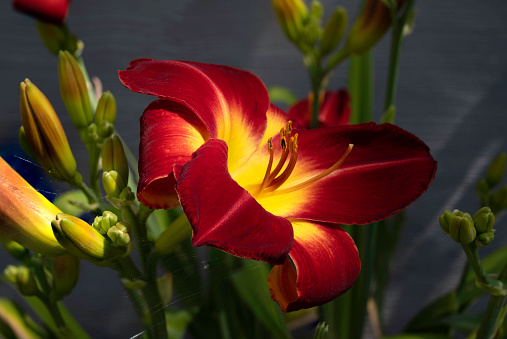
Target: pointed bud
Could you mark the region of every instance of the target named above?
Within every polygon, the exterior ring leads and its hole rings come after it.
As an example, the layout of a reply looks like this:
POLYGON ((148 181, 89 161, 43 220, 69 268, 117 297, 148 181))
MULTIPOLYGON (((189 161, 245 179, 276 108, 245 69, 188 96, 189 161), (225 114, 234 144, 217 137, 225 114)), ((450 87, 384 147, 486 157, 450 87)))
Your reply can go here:
POLYGON ((94 263, 100 266, 104 266, 108 264, 108 260, 120 257, 126 254, 127 250, 124 248, 114 246, 95 229, 79 218, 61 213, 59 213, 51 223, 55 236, 61 245, 67 249, 69 253, 94 263))
POLYGON ((32 273, 28 267, 24 266, 19 266, 17 270, 16 281, 16 285, 19 292, 23 295, 28 296, 34 296, 37 292, 37 285, 34 277, 32 273))
POLYGON ((455 214, 448 210, 447 210, 439 217, 439 221, 441 228, 445 231, 443 232, 449 233, 449 225, 454 217, 455 217, 455 214))
POLYGON ((54 110, 49 101, 37 87, 27 79, 20 84, 20 109, 24 133, 36 160, 45 168, 53 171, 67 178, 73 179, 76 175, 76 163, 72 153, 66 136, 62 126, 54 110))
POLYGON ((505 173, 507 162, 507 153, 501 153, 496 157, 490 165, 487 171, 486 176, 486 182, 488 183, 489 187, 493 187, 497 185, 503 178, 505 173))
POLYGON ((16 284, 17 279, 18 267, 13 265, 8 265, 4 270, 4 274, 7 280, 14 284, 16 284))
POLYGON ((326 25, 324 29, 320 45, 320 52, 322 56, 329 54, 339 43, 347 26, 347 10, 343 7, 338 7, 333 13, 326 25))
POLYGON ((455 216, 452 220, 449 225, 449 234, 453 240, 461 244, 465 245, 470 243, 475 240, 476 236, 476 230, 473 224, 471 216, 467 213, 462 216, 455 216))
MULTIPOLYGON (((368 0, 363 6, 361 13, 354 23, 348 36, 345 49, 354 54, 363 54, 373 47, 383 36, 387 31, 391 24, 391 15, 390 10, 386 4, 381 0, 368 0)), ((402 7, 404 0, 395 0, 398 10, 402 7)))
POLYGON ((75 58, 67 51, 60 51, 58 58, 58 72, 61 96, 68 111, 74 126, 80 131, 86 129, 93 121, 93 114, 90 103, 88 93, 86 82, 82 72, 75 58))
POLYGON ((50 53, 51 53, 57 56, 60 50, 66 50, 74 55, 78 50, 82 49, 83 43, 77 39, 77 37, 69 31, 66 25, 60 26, 40 21, 37 21, 37 30, 41 39, 41 40, 50 53))
POLYGON ((117 215, 112 212, 108 211, 104 211, 102 216, 97 216, 94 221, 92 226, 98 231, 102 234, 107 234, 108 230, 118 222, 118 219, 117 215))
POLYGON ((192 229, 188 220, 185 214, 183 213, 168 227, 162 232, 156 240, 154 249, 158 254, 166 255, 172 252, 176 246, 177 246, 185 239, 190 237, 192 233, 192 229))
MULTIPOLYGON (((108 139, 107 139, 104 145, 102 153, 102 165, 104 172, 116 171, 121 178, 125 186, 128 182, 129 172, 128 164, 122 143, 118 136, 114 136, 108 139)), ((124 187, 124 186, 120 188, 120 192, 124 187)))
POLYGON ((305 3, 301 0, 272 0, 272 4, 281 27, 287 37, 298 45, 304 26, 304 22, 308 19, 308 11, 305 3))
POLYGON ((484 247, 489 245, 494 239, 494 234, 495 230, 493 230, 490 232, 482 233, 477 236, 476 241, 477 245, 481 247, 484 247))
POLYGON ((53 290, 54 296, 56 300, 60 300, 64 297, 70 294, 78 282, 80 270, 80 260, 78 257, 71 255, 65 255, 56 257, 53 262, 53 290))
POLYGON ((114 97, 110 91, 105 91, 102 95, 97 105, 97 108, 95 114, 95 123, 99 126, 102 121, 106 121, 113 125, 114 125, 116 117, 117 109, 116 105, 116 101, 114 97))
POLYGON ((160 297, 161 297, 162 301, 163 304, 167 305, 171 302, 173 294, 173 277, 171 273, 170 272, 166 272, 163 276, 157 279, 157 285, 160 297))
POLYGON ((0 241, 7 252, 15 258, 19 260, 23 260, 24 259, 29 255, 29 251, 24 247, 20 244, 8 238, 6 238, 0 237, 0 241))
POLYGON ((477 211, 474 215, 473 220, 475 227, 478 233, 480 233, 491 232, 495 223, 495 217, 493 213, 489 207, 483 207, 477 211))
POLYGON ((38 192, 17 173, 0 157, 0 225, 0 237, 10 239, 33 251, 49 256, 63 255, 67 252, 56 240, 51 229, 51 222, 56 214, 62 212, 38 192))
POLYGON ((134 280, 130 280, 125 278, 121 278, 120 280, 125 287, 126 288, 130 290, 136 290, 144 288, 146 285, 146 281, 140 279, 134 280))

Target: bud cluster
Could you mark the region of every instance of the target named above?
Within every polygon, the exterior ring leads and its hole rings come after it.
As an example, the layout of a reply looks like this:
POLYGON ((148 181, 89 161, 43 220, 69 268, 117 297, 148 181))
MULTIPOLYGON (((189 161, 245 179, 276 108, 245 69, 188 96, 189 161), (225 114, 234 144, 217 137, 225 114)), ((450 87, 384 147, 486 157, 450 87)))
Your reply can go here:
POLYGON ((38 291, 36 282, 35 278, 33 274, 29 268, 25 266, 20 266, 8 265, 4 271, 5 276, 11 283, 15 284, 18 290, 22 295, 27 296, 31 296, 36 295, 38 291))
POLYGON ((113 213, 109 211, 105 211, 102 216, 97 216, 94 221, 92 225, 98 232, 104 235, 106 234, 116 246, 127 246, 130 242, 130 234, 129 236, 130 229, 129 225, 123 222, 118 222, 118 217, 113 213))
POLYGON ((507 209, 507 185, 502 185, 494 191, 492 190, 500 184, 504 177, 507 164, 507 153, 505 152, 498 155, 489 166, 485 178, 479 180, 476 185, 476 190, 478 198, 481 204, 484 205, 490 206, 493 212, 497 213, 504 209, 507 209))
POLYGON ((115 220, 109 213, 105 213, 100 219, 95 219, 94 228, 79 218, 62 213, 59 213, 51 223, 54 234, 60 244, 67 249, 68 252, 76 256, 92 262, 100 266, 107 266, 112 259, 118 258, 129 254, 133 248, 128 235, 128 227, 122 223, 116 223, 106 231, 107 237, 102 234, 97 229, 104 231, 105 226, 115 220))
POLYGON ((469 213, 464 213, 458 210, 451 211, 447 210, 439 217, 439 223, 444 232, 450 236, 455 241, 463 245, 467 245, 475 241, 478 246, 486 246, 490 244, 494 238, 494 234, 495 230, 493 228, 495 221, 495 216, 489 207, 483 207, 475 213, 473 217, 469 213))

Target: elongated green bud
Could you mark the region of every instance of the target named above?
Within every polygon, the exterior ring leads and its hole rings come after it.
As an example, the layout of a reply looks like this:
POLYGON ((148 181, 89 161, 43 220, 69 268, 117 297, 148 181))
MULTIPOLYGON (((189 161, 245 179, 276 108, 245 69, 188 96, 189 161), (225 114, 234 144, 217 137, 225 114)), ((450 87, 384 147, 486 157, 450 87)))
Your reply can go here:
POLYGON ((105 238, 95 229, 79 218, 61 213, 59 213, 51 223, 54 234, 61 245, 67 249, 69 253, 94 263, 100 266, 108 265, 108 261, 122 256, 127 254, 129 250, 124 247, 116 247, 105 238))
POLYGON ((18 290, 22 295, 29 296, 35 295, 37 292, 37 287, 35 279, 32 273, 28 267, 23 266, 19 266, 17 270, 16 281, 16 285, 18 290))
POLYGON ((104 145, 102 153, 102 164, 104 172, 115 171, 117 172, 123 181, 124 185, 128 183, 129 171, 128 164, 122 143, 118 136, 114 136, 108 139, 107 139, 104 145))
POLYGON ((31 148, 23 126, 21 126, 18 132, 18 137, 20 145, 25 154, 29 156, 30 158, 35 159, 36 159, 34 154, 31 148))
POLYGON ((115 123, 117 111, 116 101, 114 97, 110 91, 105 91, 102 95, 97 105, 97 108, 95 114, 95 122, 98 126, 102 121, 106 121, 114 125, 115 123))
POLYGON ((60 51, 58 58, 58 71, 61 96, 68 111, 74 126, 80 131, 82 131, 88 127, 93 121, 93 114, 90 103, 88 93, 86 82, 82 72, 75 58, 67 51, 60 51))
POLYGON ((476 236, 476 230, 473 223, 471 216, 467 213, 462 216, 455 216, 452 220, 449 225, 449 234, 453 240, 461 244, 465 245, 470 243, 475 240, 476 236))
POLYGON ((272 0, 272 4, 281 27, 287 37, 296 44, 298 44, 304 27, 304 23, 308 18, 308 10, 305 4, 302 0, 272 0))
POLYGON ((483 207, 480 209, 474 214, 473 219, 474 224, 477 231, 479 233, 491 232, 495 223, 495 218, 494 214, 489 207, 483 207))
POLYGON ((111 171, 107 172, 104 172, 102 178, 103 186, 108 196, 113 197, 119 197, 120 194, 125 186, 125 184, 120 175, 115 171, 111 171))
POLYGON ((333 13, 326 25, 324 29, 321 41, 320 48, 320 52, 322 56, 329 54, 338 44, 341 40, 344 32, 347 26, 347 10, 343 7, 338 7, 333 13))
POLYGON ((487 171, 486 176, 486 181, 490 187, 494 187, 503 179, 506 168, 507 162, 507 153, 501 153, 496 157, 490 165, 487 171))
POLYGON ((34 157, 43 167, 49 171, 53 171, 62 176, 72 179, 76 178, 76 171, 77 167, 66 136, 62 126, 50 102, 38 88, 26 78, 20 85, 20 109, 23 126, 23 130, 20 135, 20 139, 26 138, 34 157))
POLYGON ((504 185, 499 188, 492 196, 492 206, 494 211, 497 212, 503 209, 507 208, 507 185, 504 185))
POLYGON ((80 259, 73 255, 66 255, 62 256, 59 256, 54 259, 53 266, 53 288, 54 296, 56 300, 60 300, 64 297, 70 294, 78 282, 80 270, 80 259))

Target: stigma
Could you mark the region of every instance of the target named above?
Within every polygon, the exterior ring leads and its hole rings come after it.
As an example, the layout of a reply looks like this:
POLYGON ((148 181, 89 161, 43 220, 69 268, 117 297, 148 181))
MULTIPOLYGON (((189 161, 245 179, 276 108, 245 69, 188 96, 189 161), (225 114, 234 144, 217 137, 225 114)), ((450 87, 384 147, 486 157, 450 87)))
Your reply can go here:
POLYGON ((298 134, 292 135, 292 121, 289 121, 285 128, 281 128, 280 133, 280 142, 281 154, 276 166, 273 170, 274 154, 272 137, 267 140, 267 147, 269 154, 269 159, 265 175, 262 182, 255 191, 254 196, 258 198, 288 193, 307 187, 330 174, 340 167, 351 152, 354 146, 353 144, 349 144, 343 155, 328 169, 301 183, 283 189, 279 189, 288 179, 294 170, 298 157, 298 134), (286 165, 283 172, 284 165, 286 165))

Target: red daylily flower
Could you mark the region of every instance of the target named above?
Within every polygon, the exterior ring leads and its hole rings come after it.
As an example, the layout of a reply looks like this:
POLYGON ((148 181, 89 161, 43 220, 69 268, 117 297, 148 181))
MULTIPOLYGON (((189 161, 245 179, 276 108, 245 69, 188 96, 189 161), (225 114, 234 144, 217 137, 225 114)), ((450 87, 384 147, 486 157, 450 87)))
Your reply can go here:
MULTIPOLYGON (((349 123, 351 110, 350 105, 350 95, 346 89, 341 89, 337 91, 327 91, 325 92, 321 101, 320 109, 318 118, 319 122, 319 127, 328 127, 340 125, 348 125, 349 123)), ((300 124, 308 128, 311 126, 312 112, 312 104, 311 99, 307 98, 297 102, 289 108, 288 115, 300 124)))
POLYGON ((132 91, 159 96, 144 111, 141 122, 139 201, 153 208, 171 208, 181 204, 193 228, 193 246, 214 246, 236 256, 264 261, 274 265, 268 280, 272 296, 285 312, 327 303, 350 288, 359 273, 360 263, 355 243, 339 224, 363 224, 386 218, 404 208, 420 196, 432 180, 437 166, 427 146, 413 135, 394 125, 367 124, 308 130, 290 122, 288 116, 269 102, 268 93, 263 83, 251 73, 230 67, 190 62, 141 59, 132 62, 127 70, 119 72, 120 80, 132 91))
POLYGON ((30 15, 40 20, 61 26, 65 21, 70 3, 70 0, 13 0, 12 2, 14 7, 18 10, 22 12, 30 15))

